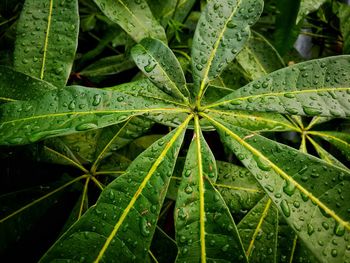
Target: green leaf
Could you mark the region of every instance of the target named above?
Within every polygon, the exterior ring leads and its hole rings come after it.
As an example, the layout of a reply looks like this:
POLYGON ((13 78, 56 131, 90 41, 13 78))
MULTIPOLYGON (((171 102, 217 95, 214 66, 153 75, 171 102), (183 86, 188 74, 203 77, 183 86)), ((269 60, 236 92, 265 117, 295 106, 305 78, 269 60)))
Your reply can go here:
POLYGON ((186 103, 188 102, 189 93, 187 89, 185 77, 180 64, 176 57, 169 47, 159 40, 155 39, 148 38, 144 39, 131 49, 131 54, 136 64, 143 73, 156 85, 165 92, 174 97, 186 103))
MULTIPOLYGON (((230 124, 245 128, 249 130, 257 132, 276 131, 298 131, 296 127, 284 117, 279 114, 270 113, 254 112, 249 112, 237 110, 233 111, 218 110, 212 109, 207 110, 211 115, 216 117, 214 118, 219 118, 230 124)), ((203 119, 200 124, 205 123, 205 119, 203 119)))
POLYGON ((106 0, 93 0, 100 8, 103 13, 112 21, 117 24, 125 30, 136 42, 140 42, 143 38, 150 37, 157 38, 165 42, 166 42, 165 32, 163 28, 157 21, 153 16, 151 11, 145 0, 130 1, 126 0, 118 0, 114 1, 106 0))
POLYGON ((339 3, 340 6, 339 9, 338 17, 340 22, 340 27, 341 33, 343 37, 343 53, 346 54, 350 54, 350 32, 349 28, 350 26, 350 6, 344 3, 339 3))
POLYGON ((277 244, 278 222, 278 211, 270 198, 265 197, 243 218, 237 226, 238 229, 243 241, 247 256, 250 262, 277 262, 277 244))
POLYGON ((155 143, 138 157, 130 166, 126 172, 106 187, 95 205, 86 212, 77 223, 72 226, 53 246, 44 256, 40 262, 51 262, 63 258, 78 261, 83 259, 89 262, 111 261, 119 258, 127 262, 143 262, 148 252, 158 217, 161 208, 180 147, 182 143, 187 124, 192 117, 188 117, 186 121, 173 131, 155 143))
POLYGON ((310 155, 301 152, 288 146, 281 144, 258 135, 243 140, 250 132, 244 129, 230 125, 220 120, 215 120, 206 114, 202 114, 216 126, 222 140, 236 155, 241 154, 245 156, 241 161, 255 177, 275 204, 288 223, 299 237, 318 259, 327 262, 341 262, 348 261, 350 257, 348 246, 350 235, 349 212, 348 214, 350 196, 347 190, 350 186, 350 174, 349 170, 338 168, 310 155))
POLYGON ((344 156, 349 160, 350 160, 350 134, 346 133, 329 131, 308 131, 308 134, 314 135, 319 137, 329 142, 339 149, 344 156))
POLYGON ((17 34, 14 55, 14 65, 15 69, 32 76, 51 83, 58 87, 64 87, 67 81, 72 67, 77 47, 79 25, 78 0, 66 1, 56 1, 52 0, 44 2, 40 0, 26 0, 17 26, 17 34))
POLYGON ((218 176, 216 183, 213 185, 218 189, 230 210, 232 214, 237 214, 243 211, 246 211, 254 207, 259 200, 264 196, 264 192, 256 181, 254 177, 246 168, 242 167, 230 163, 218 161, 217 160, 218 176))
POLYGON ((302 23, 297 24, 296 22, 298 11, 299 13, 300 0, 276 0, 277 13, 278 12, 274 22, 276 28, 273 35, 274 45, 278 51, 282 56, 292 49, 294 44, 296 41, 300 31, 302 23))
POLYGON ((207 83, 219 75, 222 70, 236 57, 237 53, 241 50, 248 39, 250 34, 250 30, 249 26, 256 22, 262 11, 263 5, 263 1, 241 0, 228 1, 218 0, 213 0, 208 3, 206 8, 202 13, 200 18, 194 35, 192 49, 192 67, 194 82, 194 89, 199 101, 203 95, 207 83))
POLYGON ((213 260, 217 260, 223 262, 246 262, 243 247, 235 224, 229 210, 219 192, 214 188, 213 184, 216 180, 217 175, 215 159, 200 130, 198 117, 195 117, 195 131, 193 139, 188 151, 182 178, 176 202, 175 213, 175 220, 176 238, 179 249, 177 260, 179 262, 192 261, 194 260, 204 262, 213 260))
POLYGON ((325 160, 327 163, 332 164, 336 166, 338 166, 344 169, 347 169, 347 167, 338 160, 332 155, 329 153, 323 148, 315 141, 311 138, 312 137, 307 136, 308 139, 314 147, 321 159, 325 160))
POLYGON ((284 63, 282 59, 274 47, 261 35, 255 32, 253 32, 249 39, 247 43, 237 56, 236 60, 250 77, 253 80, 259 78, 268 74, 283 67, 284 63))
POLYGON ((91 64, 87 67, 82 70, 79 74, 83 76, 90 77, 108 76, 109 75, 117 74, 130 69, 134 67, 135 65, 131 58, 127 57, 123 54, 119 55, 113 56, 103 58, 91 64))
POLYGON ((311 13, 319 9, 327 0, 300 0, 300 6, 296 22, 298 23, 310 13, 311 13))
MULTIPOLYGON (((111 90, 106 90, 87 88, 76 86, 71 87, 47 93, 39 99, 26 102, 13 102, 0 106, 0 110, 2 114, 0 121, 0 144, 24 144, 37 141, 48 137, 71 134, 77 132, 100 128, 125 121, 132 116, 146 114, 151 115, 159 121, 171 122, 172 124, 181 122, 180 118, 186 116, 178 114, 189 110, 177 107, 171 104, 142 97, 138 97, 111 90), (163 117, 166 110, 178 116, 176 122, 171 115, 163 117)), ((133 88, 138 83, 128 83, 129 88, 133 88)))
POLYGON ((238 109, 251 111, 274 112, 296 115, 342 117, 350 117, 350 109, 348 101, 350 98, 350 79, 347 73, 350 69, 350 56, 337 56, 300 63, 274 72, 235 91, 221 100, 203 108, 219 108, 229 110, 238 109))
POLYGON ((144 118, 136 117, 131 117, 127 122, 104 128, 98 140, 97 148, 96 146, 95 151, 95 160, 92 166, 91 170, 95 172, 101 160, 111 153, 112 150, 115 151, 132 142, 146 132, 153 126, 153 122, 144 118))
POLYGON ((16 71, 11 68, 3 66, 0 66, 0 102, 9 102, 19 100, 27 100, 42 96, 45 92, 56 89, 56 87, 45 81, 40 80, 36 78, 31 77, 27 75, 16 71))

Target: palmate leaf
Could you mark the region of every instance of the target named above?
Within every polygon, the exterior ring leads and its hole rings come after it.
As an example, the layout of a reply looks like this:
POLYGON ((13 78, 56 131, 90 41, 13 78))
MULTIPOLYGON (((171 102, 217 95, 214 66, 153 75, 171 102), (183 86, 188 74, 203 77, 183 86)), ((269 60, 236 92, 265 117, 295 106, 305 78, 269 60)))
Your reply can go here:
POLYGON ((144 0, 131 1, 127 0, 93 0, 100 8, 103 13, 112 21, 117 24, 121 27, 137 42, 141 41, 143 38, 150 37, 154 37, 166 42, 166 38, 164 29, 157 21, 154 17, 146 1, 144 0))
POLYGON ((49 83, 16 71, 10 67, 0 66, 0 102, 9 102, 19 100, 28 100, 37 97, 42 96, 45 92, 56 89, 56 87, 49 83))
POLYGON ((214 188, 213 184, 216 180, 217 174, 215 159, 204 139, 200 130, 198 117, 195 115, 195 131, 193 139, 188 151, 182 178, 176 202, 175 215, 176 238, 179 249, 177 259, 178 262, 204 262, 212 260, 217 260, 221 262, 246 262, 242 245, 236 226, 231 216, 230 212, 219 192, 214 188))
MULTIPOLYGON (((26 102, 11 102, 1 106, 0 135, 0 140, 1 144, 25 144, 31 142, 37 141, 44 138, 100 128, 126 121, 129 118, 136 115, 148 114, 147 117, 154 113, 153 117, 158 120, 174 124, 174 119, 167 120, 163 115, 164 112, 168 111, 177 116, 176 124, 182 123, 180 119, 187 116, 180 113, 189 111, 187 109, 176 107, 175 105, 157 100, 144 97, 128 95, 117 91, 86 88, 78 86, 73 86, 69 88, 48 92, 38 100, 33 100, 26 102)), ((138 84, 132 82, 125 85, 131 89, 138 84)))
POLYGON ((346 189, 350 186, 350 175, 349 171, 329 164, 308 154, 304 154, 297 150, 257 135, 247 138, 250 132, 244 129, 230 125, 220 120, 215 120, 208 115, 202 114, 216 126, 223 142, 238 155, 239 154, 246 156, 240 160, 248 168, 275 203, 288 223, 299 237, 319 260, 323 262, 344 262, 349 260, 350 254, 348 243, 350 236, 349 211, 349 193, 346 189))
POLYGON ((190 116, 179 127, 155 143, 144 152, 131 164, 126 173, 119 177, 105 188, 95 206, 91 207, 72 228, 62 236, 44 256, 40 262, 50 262, 62 259, 70 259, 74 261, 85 260, 89 262, 111 262, 122 259, 126 262, 143 262, 148 251, 156 225, 159 212, 162 205, 179 150, 182 143, 185 131, 188 123, 192 117, 190 116))
POLYGON ((243 218, 237 226, 243 242, 247 256, 250 262, 278 262, 277 257, 277 246, 278 220, 278 211, 270 198, 265 197, 243 218))
POLYGON ((150 38, 146 38, 132 48, 131 54, 135 62, 142 72, 156 85, 165 92, 181 101, 188 102, 189 92, 187 89, 185 77, 180 64, 176 57, 169 47, 159 40, 150 38))
POLYGON ((243 47, 249 37, 250 31, 249 26, 254 24, 262 11, 263 1, 241 0, 232 0, 228 1, 218 0, 213 0, 208 3, 200 18, 194 35, 192 49, 192 67, 194 82, 194 87, 195 93, 199 100, 203 96, 205 89, 207 83, 219 75, 222 70, 234 59, 237 54, 243 47))
POLYGON ((300 63, 274 72, 235 91, 221 100, 208 106, 203 109, 211 108, 231 110, 238 109, 251 111, 274 112, 297 115, 315 116, 344 117, 350 116, 350 77, 347 73, 350 69, 350 56, 337 56, 300 63))
POLYGON ((79 25, 78 0, 66 1, 58 1, 52 0, 48 1, 34 0, 26 0, 17 26, 17 34, 14 55, 14 65, 15 69, 32 76, 49 82, 58 87, 63 87, 67 82, 72 66, 77 46, 79 25))

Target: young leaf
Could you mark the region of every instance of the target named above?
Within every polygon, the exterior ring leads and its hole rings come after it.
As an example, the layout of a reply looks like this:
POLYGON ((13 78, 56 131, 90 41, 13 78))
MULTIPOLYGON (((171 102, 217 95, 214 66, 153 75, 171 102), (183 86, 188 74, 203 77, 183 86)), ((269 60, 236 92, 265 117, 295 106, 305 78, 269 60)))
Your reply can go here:
MULTIPOLYGON (((165 111, 178 112, 188 112, 188 110, 183 108, 178 108, 174 105, 142 97, 138 97, 111 90, 106 90, 87 88, 76 86, 47 93, 39 99, 26 102, 13 102, 0 106, 0 110, 2 114, 0 121, 0 140, 1 144, 24 144, 37 141, 44 138, 55 136, 70 134, 77 132, 100 128, 125 121, 132 116, 146 114, 159 114, 152 117, 166 122, 175 123, 174 119, 167 119, 161 114, 165 111)), ((177 115, 176 123, 181 122, 181 118, 186 116, 177 115)), ((128 86, 132 89, 136 83, 129 83, 128 86)))
POLYGON ((31 77, 25 74, 16 71, 11 68, 3 66, 0 66, 0 102, 9 102, 19 100, 28 100, 42 96, 45 92, 56 89, 56 87, 45 81, 40 80, 36 78, 31 77))
POLYGON ((198 117, 195 117, 195 131, 193 139, 188 151, 182 179, 177 198, 175 212, 175 218, 176 238, 179 249, 177 260, 179 262, 191 261, 204 262, 212 260, 225 261, 246 262, 243 247, 235 224, 231 216, 230 212, 219 192, 214 188, 213 184, 216 180, 217 175, 215 159, 200 130, 198 117))
POLYGON ((276 71, 233 92, 219 101, 203 108, 218 108, 230 110, 235 109, 241 109, 250 111, 275 112, 294 115, 344 117, 350 116, 350 107, 348 101, 350 98, 350 79, 347 73, 350 69, 350 56, 337 56, 305 62, 276 71))
POLYGON ((159 40, 155 39, 148 38, 144 39, 131 49, 131 54, 135 62, 141 71, 156 85, 165 92, 182 101, 188 102, 189 93, 187 89, 185 77, 180 64, 176 57, 169 47, 159 40))
POLYGON ((14 65, 15 69, 32 76, 51 83, 58 87, 65 86, 71 70, 77 47, 79 25, 78 0, 66 1, 56 1, 26 0, 17 26, 17 34, 14 55, 14 65))
POLYGON ((176 129, 155 143, 138 157, 130 166, 126 172, 106 187, 95 205, 86 212, 77 223, 72 226, 53 246, 42 258, 40 262, 51 262, 63 258, 78 261, 83 259, 89 262, 102 262, 120 259, 129 262, 142 262, 147 255, 155 228, 159 212, 162 205, 179 150, 182 143, 185 131, 188 123, 192 117, 190 117, 176 129))
POLYGON ((342 262, 350 260, 350 254, 348 249, 348 242, 350 235, 349 212, 348 214, 350 196, 346 190, 350 187, 350 174, 349 170, 338 168, 310 155, 301 152, 288 146, 281 144, 258 135, 249 138, 245 137, 251 133, 244 129, 230 125, 220 120, 215 120, 208 115, 202 114, 216 126, 222 140, 225 144, 237 154, 245 155, 240 160, 250 171, 254 175, 265 191, 276 204, 279 210, 288 223, 314 255, 321 260, 328 262, 342 262))
POLYGON ((193 40, 192 53, 192 67, 194 82, 194 87, 196 95, 199 101, 203 95, 207 83, 219 75, 222 70, 234 59, 237 54, 243 47, 249 37, 250 31, 249 26, 256 22, 262 11, 264 1, 240 0, 225 1, 221 0, 213 0, 208 3, 206 8, 202 13, 197 26, 193 40))
POLYGON ((237 227, 242 238, 246 253, 247 256, 250 262, 278 262, 277 257, 277 243, 278 221, 278 211, 270 198, 265 197, 241 220, 237 227))
POLYGON ((163 28, 157 21, 154 17, 146 1, 144 0, 131 1, 125 0, 118 0, 114 1, 104 0, 93 0, 100 8, 103 13, 112 21, 117 24, 125 30, 136 42, 140 42, 143 38, 150 37, 157 38, 165 42, 167 41, 166 39, 165 32, 163 28))

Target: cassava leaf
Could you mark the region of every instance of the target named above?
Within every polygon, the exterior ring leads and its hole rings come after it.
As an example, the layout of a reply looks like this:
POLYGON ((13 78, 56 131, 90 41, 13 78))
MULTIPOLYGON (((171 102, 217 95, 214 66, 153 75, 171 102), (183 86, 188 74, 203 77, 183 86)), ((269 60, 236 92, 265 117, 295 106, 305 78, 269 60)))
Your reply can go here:
POLYGON ((147 255, 155 228, 159 212, 162 205, 179 150, 183 139, 187 124, 192 117, 188 117, 184 123, 176 129, 155 143, 138 157, 129 167, 126 173, 119 177, 105 188, 95 206, 91 207, 72 228, 62 236, 44 256, 40 262, 51 262, 63 258, 78 261, 83 258, 89 262, 112 261, 116 259, 122 259, 127 262, 136 261, 142 262, 147 255))
MULTIPOLYGON (((100 128, 125 121, 132 116, 145 114, 148 113, 148 117, 153 113, 158 114, 153 116, 155 119, 168 121, 174 124, 174 119, 168 120, 161 114, 165 111, 171 111, 173 114, 187 111, 189 110, 179 108, 174 105, 151 99, 133 96, 116 91, 87 88, 77 86, 73 86, 66 89, 62 89, 47 93, 39 99, 26 102, 11 102, 1 106, 0 109, 2 116, 0 120, 0 140, 2 144, 24 144, 45 138, 54 136, 70 134, 77 132, 100 128)), ((176 114, 177 118, 176 123, 181 123, 181 114, 176 114)), ((134 87, 138 83, 127 83, 130 89, 134 87)))
POLYGON ((350 185, 350 171, 329 164, 319 159, 282 144, 257 135, 250 138, 245 138, 249 133, 249 131, 226 123, 221 120, 215 120, 208 115, 202 114, 216 126, 222 140, 236 155, 241 154, 245 156, 240 160, 250 171, 254 175, 265 191, 276 205, 283 216, 299 237, 318 259, 323 262, 338 262, 348 261, 350 257, 348 246, 348 242, 350 235, 349 212, 348 214, 350 195, 346 190, 350 185))
POLYGON ((79 25, 78 0, 66 1, 56 1, 26 0, 17 26, 17 34, 14 55, 14 65, 15 69, 29 75, 49 82, 58 87, 65 86, 71 70, 77 47, 79 25))
POLYGON ((131 54, 136 64, 143 73, 156 85, 165 92, 182 101, 188 102, 189 93, 187 89, 185 77, 180 64, 176 57, 169 47, 159 40, 156 39, 146 38, 132 48, 131 54))
POLYGON ((0 102, 9 102, 19 100, 27 100, 38 97, 42 96, 45 92, 56 89, 56 87, 45 81, 40 80, 36 78, 31 77, 25 74, 16 71, 11 68, 3 66, 0 66, 0 102))
POLYGON ((213 0, 208 3, 200 18, 194 35, 192 49, 192 67, 194 82, 194 88, 195 94, 200 100, 203 95, 207 83, 219 75, 222 70, 234 59, 237 54, 243 47, 249 37, 250 31, 249 26, 256 22, 262 11, 263 1, 241 0, 224 1, 220 0, 213 0))
POLYGON ((179 262, 192 261, 194 260, 204 262, 212 260, 217 260, 221 262, 246 262, 242 245, 236 226, 231 216, 230 212, 219 192, 214 188, 213 184, 216 180, 217 175, 215 159, 200 130, 198 117, 195 115, 195 131, 193 139, 188 151, 182 178, 176 202, 175 213, 175 220, 176 238, 179 249, 177 260, 179 262))
POLYGON ((164 29, 157 21, 154 17, 146 1, 144 0, 131 1, 125 0, 118 0, 114 1, 108 0, 93 0, 100 8, 103 13, 112 21, 117 24, 121 27, 137 42, 141 41, 143 38, 150 37, 154 37, 166 42, 166 38, 164 29))
POLYGON ((341 117, 346 117, 350 116, 350 79, 347 73, 350 69, 350 56, 338 56, 314 60, 298 64, 276 71, 233 92, 219 101, 203 108, 213 108, 230 110, 237 109, 252 111, 276 112, 295 115, 341 117))
POLYGON ((250 262, 278 262, 277 257, 277 244, 278 222, 278 211, 270 198, 265 197, 241 220, 237 227, 242 238, 246 253, 247 256, 250 262))
MULTIPOLYGON (((211 113, 211 115, 224 120, 225 122, 257 132, 270 131, 297 131, 293 124, 280 114, 269 113, 255 112, 249 112, 237 110, 233 111, 229 111, 212 109, 209 109, 206 111, 211 113)), ((200 122, 204 124, 206 120, 204 119, 200 122)))

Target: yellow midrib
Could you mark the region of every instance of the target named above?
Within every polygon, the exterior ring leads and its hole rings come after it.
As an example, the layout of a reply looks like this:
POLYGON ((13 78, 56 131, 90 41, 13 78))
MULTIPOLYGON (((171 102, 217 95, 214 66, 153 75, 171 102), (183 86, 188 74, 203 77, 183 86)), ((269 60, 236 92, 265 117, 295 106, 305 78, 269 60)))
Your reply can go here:
POLYGON ((197 102, 199 105, 205 87, 209 72, 213 61, 217 50, 225 32, 226 31, 228 22, 230 22, 233 16, 236 12, 238 8, 238 7, 241 3, 241 0, 238 0, 236 5, 233 9, 230 15, 226 20, 225 24, 223 28, 220 32, 218 36, 214 46, 211 52, 210 53, 208 60, 207 65, 204 72, 203 79, 202 79, 198 95, 198 102, 197 102))
POLYGON ((266 217, 272 201, 271 201, 270 197, 267 202, 263 212, 258 223, 254 232, 251 240, 249 244, 248 248, 246 252, 246 257, 247 255, 248 259, 252 251, 256 237, 257 237, 263 223, 266 217))
POLYGON ((200 215, 200 236, 201 256, 201 262, 204 263, 206 262, 206 255, 205 234, 205 213, 204 196, 204 192, 203 169, 200 137, 201 137, 199 119, 197 115, 195 117, 195 131, 196 141, 197 147, 196 147, 198 162, 198 173, 199 195, 199 201, 200 209, 199 207, 200 215))
POLYGON ((43 52, 43 58, 42 62, 40 75, 40 79, 43 80, 44 78, 45 67, 47 54, 48 46, 49 35, 51 26, 52 13, 53 9, 53 0, 50 0, 49 11, 47 27, 45 37, 44 47, 43 52))
POLYGON ((111 233, 106 240, 99 253, 97 257, 94 261, 94 263, 99 263, 102 258, 108 247, 117 233, 120 227, 133 207, 138 198, 141 194, 143 190, 146 186, 151 177, 163 160, 167 153, 186 127, 188 123, 192 118, 191 114, 178 128, 174 135, 167 144, 157 159, 154 163, 142 182, 126 208, 124 210, 118 221, 115 225, 111 233))
POLYGON ((264 118, 259 116, 250 115, 238 114, 234 112, 229 112, 217 110, 210 109, 207 111, 221 114, 242 118, 252 119, 252 118, 267 122, 268 123, 275 123, 280 125, 286 127, 290 128, 291 130, 298 131, 298 129, 291 125, 289 125, 285 123, 280 122, 269 119, 264 118))
POLYGON ((231 131, 226 127, 220 123, 203 113, 200 114, 206 118, 213 123, 214 123, 228 134, 234 139, 256 156, 260 158, 264 161, 269 164, 271 168, 285 180, 290 182, 292 184, 301 192, 309 198, 314 203, 322 209, 328 214, 337 222, 343 226, 350 232, 350 226, 349 222, 345 221, 337 215, 317 198, 308 191, 290 176, 287 174, 259 151, 243 140, 236 134, 231 131))
POLYGON ((340 87, 338 88, 330 87, 328 88, 313 89, 301 90, 288 91, 272 93, 268 93, 253 95, 248 96, 244 97, 235 98, 225 101, 223 101, 205 106, 204 105, 203 110, 206 109, 219 106, 225 104, 230 103, 233 101, 240 101, 244 100, 260 98, 268 96, 273 96, 277 97, 278 96, 283 96, 286 94, 302 94, 311 93, 316 92, 314 93, 332 91, 336 92, 339 91, 349 91, 350 89, 349 87, 340 87))
POLYGON ((336 137, 326 133, 313 131, 309 131, 306 133, 314 135, 321 137, 325 137, 330 138, 333 140, 345 145, 345 146, 350 147, 350 144, 340 138, 336 137))

